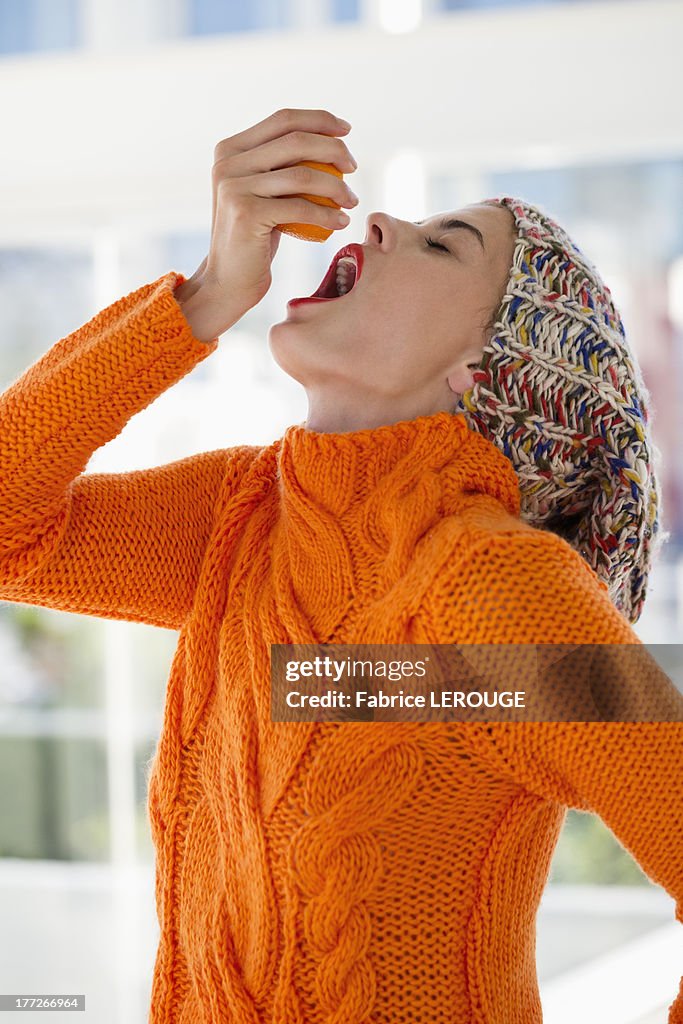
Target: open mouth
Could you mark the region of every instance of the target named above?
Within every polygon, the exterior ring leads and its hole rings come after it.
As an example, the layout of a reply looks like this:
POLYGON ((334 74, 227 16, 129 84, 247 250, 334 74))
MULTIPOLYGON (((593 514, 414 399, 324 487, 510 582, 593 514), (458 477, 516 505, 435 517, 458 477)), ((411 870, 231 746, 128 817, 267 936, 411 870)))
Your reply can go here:
POLYGON ((334 257, 330 266, 317 290, 310 296, 288 300, 288 307, 297 307, 303 304, 325 302, 341 299, 357 288, 358 283, 363 271, 364 254, 362 246, 356 243, 352 243, 339 251, 334 257))
POLYGON ((353 290, 361 276, 363 259, 361 247, 357 245, 350 245, 341 249, 334 257, 332 263, 319 287, 310 298, 334 299, 342 297, 353 290))

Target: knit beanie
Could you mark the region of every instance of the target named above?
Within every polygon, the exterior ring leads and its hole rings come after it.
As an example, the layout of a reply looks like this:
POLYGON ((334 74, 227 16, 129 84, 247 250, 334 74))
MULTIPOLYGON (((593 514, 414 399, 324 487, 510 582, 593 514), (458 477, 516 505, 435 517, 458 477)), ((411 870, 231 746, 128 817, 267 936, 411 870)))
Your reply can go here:
POLYGON ((651 400, 609 291, 592 264, 560 226, 538 207, 514 197, 485 199, 487 205, 505 206, 514 216, 517 231, 512 268, 490 341, 485 346, 481 363, 473 375, 473 386, 463 393, 453 411, 465 416, 469 426, 495 444, 512 462, 519 480, 522 520, 535 527, 554 531, 576 549, 606 584, 615 607, 633 624, 639 619, 644 603, 652 558, 670 534, 660 530, 661 497, 657 474, 662 457, 651 437, 648 423, 651 400))

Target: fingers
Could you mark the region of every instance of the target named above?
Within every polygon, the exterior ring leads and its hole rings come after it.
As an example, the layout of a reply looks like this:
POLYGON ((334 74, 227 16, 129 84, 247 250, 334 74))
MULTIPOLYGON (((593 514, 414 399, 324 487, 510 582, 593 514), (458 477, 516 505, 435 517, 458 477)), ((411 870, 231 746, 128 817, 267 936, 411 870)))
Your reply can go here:
POLYGON ((212 174, 212 233, 215 227, 217 207, 217 190, 223 178, 261 173, 306 159, 334 164, 342 172, 355 170, 355 162, 345 144, 333 137, 348 133, 349 129, 346 122, 324 109, 282 108, 243 132, 219 141, 215 147, 212 174), (247 158, 236 163, 236 158, 243 154, 247 158), (276 141, 280 144, 274 147, 268 145, 276 141), (254 150, 259 151, 257 157, 252 156, 254 150))
POLYGON ((358 205, 358 199, 346 183, 332 174, 305 166, 293 166, 240 179, 240 190, 245 188, 254 195, 265 197, 276 197, 306 193, 328 198, 340 206, 352 207, 358 205))
POLYGON ((349 130, 344 121, 325 109, 282 108, 248 129, 218 142, 213 155, 216 161, 231 155, 253 149, 291 132, 299 131, 336 136, 344 134, 349 130))
POLYGON ((266 230, 270 230, 278 224, 300 223, 305 224, 315 224, 333 230, 338 230, 347 226, 349 222, 349 217, 336 207, 319 204, 301 197, 293 198, 255 199, 255 203, 261 203, 259 220, 261 224, 266 226, 266 230))
POLYGON ((338 138, 297 130, 247 151, 232 154, 221 159, 221 168, 233 176, 261 173, 275 169, 294 165, 303 160, 334 164, 341 173, 352 173, 356 170, 357 164, 345 143, 338 138))
POLYGON ((317 203, 300 196, 289 198, 284 197, 266 198, 244 192, 237 195, 232 195, 229 201, 232 238, 247 239, 256 236, 267 237, 276 225, 290 223, 313 223, 334 230, 347 226, 349 221, 348 216, 335 206, 317 203))

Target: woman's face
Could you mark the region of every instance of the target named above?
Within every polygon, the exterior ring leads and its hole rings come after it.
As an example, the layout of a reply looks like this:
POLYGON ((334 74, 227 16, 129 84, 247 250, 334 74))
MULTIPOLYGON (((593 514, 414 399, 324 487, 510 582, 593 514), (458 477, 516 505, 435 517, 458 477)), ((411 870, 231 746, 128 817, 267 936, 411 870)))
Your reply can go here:
POLYGON ((350 292, 339 299, 287 308, 287 318, 271 326, 268 336, 270 349, 278 365, 306 388, 309 405, 308 428, 316 430, 354 430, 453 409, 461 393, 472 384, 472 373, 481 361, 483 347, 492 335, 485 327, 502 299, 512 263, 515 237, 514 217, 505 207, 472 204, 455 211, 436 215, 416 224, 380 212, 368 215, 362 274, 350 292), (447 229, 440 226, 443 220, 458 220, 470 226, 447 229), (428 238, 441 247, 430 246, 428 238))

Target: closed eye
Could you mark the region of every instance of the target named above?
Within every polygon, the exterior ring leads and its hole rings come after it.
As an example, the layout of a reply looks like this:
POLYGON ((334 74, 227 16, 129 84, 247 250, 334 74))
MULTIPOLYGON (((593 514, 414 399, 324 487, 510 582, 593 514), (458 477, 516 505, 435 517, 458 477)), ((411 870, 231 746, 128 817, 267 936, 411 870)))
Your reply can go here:
POLYGON ((444 245, 435 241, 434 239, 429 236, 427 236, 425 240, 428 248, 435 248, 443 250, 447 253, 451 254, 449 249, 444 245))

